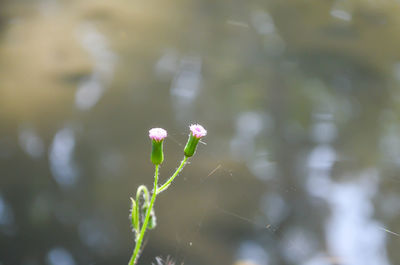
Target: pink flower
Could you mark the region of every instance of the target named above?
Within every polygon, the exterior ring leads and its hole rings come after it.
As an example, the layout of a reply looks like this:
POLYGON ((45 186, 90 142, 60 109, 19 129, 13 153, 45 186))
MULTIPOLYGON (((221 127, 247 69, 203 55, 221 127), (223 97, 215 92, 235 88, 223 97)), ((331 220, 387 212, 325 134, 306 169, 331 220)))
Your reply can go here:
POLYGON ((167 131, 161 128, 153 128, 149 130, 149 135, 150 139, 151 139, 155 141, 161 141, 165 138, 167 137, 167 131))
POLYGON ((193 124, 191 125, 190 126, 190 130, 194 137, 199 138, 203 137, 207 135, 207 131, 204 128, 204 127, 198 124, 193 124))

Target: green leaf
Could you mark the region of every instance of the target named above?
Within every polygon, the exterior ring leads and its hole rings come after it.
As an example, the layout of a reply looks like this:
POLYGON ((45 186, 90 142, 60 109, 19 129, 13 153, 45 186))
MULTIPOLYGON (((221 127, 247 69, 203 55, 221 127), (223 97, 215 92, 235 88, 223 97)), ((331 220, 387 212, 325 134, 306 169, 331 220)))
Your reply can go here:
POLYGON ((137 208, 138 206, 135 200, 132 197, 130 198, 132 203, 131 210, 131 221, 133 229, 136 230, 138 229, 138 225, 137 221, 138 219, 136 215, 137 215, 137 208))

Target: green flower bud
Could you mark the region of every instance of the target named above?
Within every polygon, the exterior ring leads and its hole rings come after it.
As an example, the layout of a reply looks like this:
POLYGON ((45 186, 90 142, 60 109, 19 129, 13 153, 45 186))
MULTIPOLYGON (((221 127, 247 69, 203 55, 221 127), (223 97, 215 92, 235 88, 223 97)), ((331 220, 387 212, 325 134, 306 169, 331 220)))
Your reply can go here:
POLYGON ((163 153, 163 141, 154 141, 153 139, 152 143, 151 160, 151 161, 154 165, 158 165, 162 163, 164 158, 163 153))
POLYGON ((160 128, 154 128, 149 131, 149 136, 152 141, 151 161, 154 165, 158 165, 162 163, 164 158, 163 153, 163 140, 167 137, 167 133, 164 129, 160 128))
POLYGON ((207 132, 201 125, 195 124, 190 126, 190 133, 188 141, 185 147, 184 152, 186 157, 190 157, 194 155, 196 150, 196 148, 199 142, 202 137, 206 136, 207 132))
POLYGON ((196 150, 196 148, 200 139, 193 136, 192 133, 189 136, 189 138, 184 150, 185 156, 189 157, 193 156, 196 150))

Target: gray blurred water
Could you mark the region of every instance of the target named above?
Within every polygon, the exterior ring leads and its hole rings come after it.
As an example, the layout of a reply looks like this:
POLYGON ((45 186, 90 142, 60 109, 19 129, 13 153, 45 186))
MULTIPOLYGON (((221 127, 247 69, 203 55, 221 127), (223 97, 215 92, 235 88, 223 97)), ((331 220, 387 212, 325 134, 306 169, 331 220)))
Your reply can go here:
POLYGON ((165 161, 161 169, 161 178, 166 179, 179 164, 190 123, 201 123, 209 132, 191 162, 169 190, 161 194, 156 202, 157 228, 148 233, 140 264, 150 264, 169 255, 177 264, 198 265, 245 264, 261 265, 284 264, 319 265, 394 265, 400 263, 400 176, 400 61, 400 4, 396 1, 277 1, 175 1, 99 0, 69 1, 55 0, 15 1, 7 0, 0 3, 0 265, 28 265, 127 264, 134 244, 128 217, 130 201, 140 183, 151 186, 153 171, 149 158, 150 143, 146 134, 151 127, 163 127, 170 133, 165 144, 165 161))

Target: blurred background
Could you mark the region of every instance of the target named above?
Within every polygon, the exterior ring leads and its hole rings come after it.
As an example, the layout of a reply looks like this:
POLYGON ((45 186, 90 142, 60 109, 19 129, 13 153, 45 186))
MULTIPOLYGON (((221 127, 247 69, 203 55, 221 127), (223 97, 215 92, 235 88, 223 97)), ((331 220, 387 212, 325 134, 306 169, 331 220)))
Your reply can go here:
POLYGON ((201 123, 209 132, 194 157, 170 189, 159 196, 155 206, 158 222, 157 228, 147 234, 146 244, 139 264, 150 264, 169 255, 179 265, 265 265, 280 264, 321 265, 400 265, 400 7, 399 1, 335 0, 161 1, 115 0, 2 0, 0 4, 0 265, 30 265, 127 264, 134 246, 129 219, 130 196, 134 196, 138 184, 152 185, 153 167, 149 160, 150 148, 148 129, 161 126, 170 132, 165 144, 165 161, 161 169, 161 178, 166 179, 175 169, 182 157, 190 123, 201 123))

